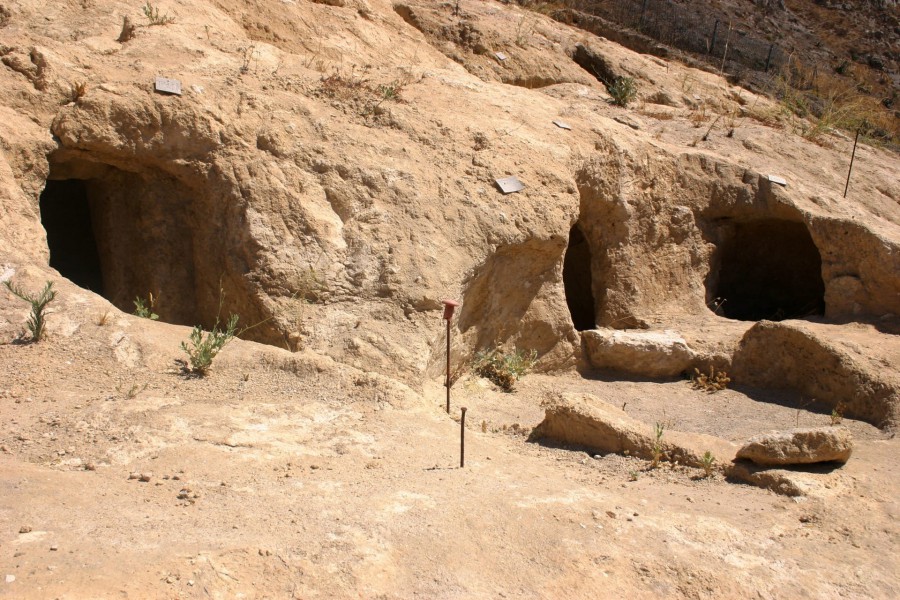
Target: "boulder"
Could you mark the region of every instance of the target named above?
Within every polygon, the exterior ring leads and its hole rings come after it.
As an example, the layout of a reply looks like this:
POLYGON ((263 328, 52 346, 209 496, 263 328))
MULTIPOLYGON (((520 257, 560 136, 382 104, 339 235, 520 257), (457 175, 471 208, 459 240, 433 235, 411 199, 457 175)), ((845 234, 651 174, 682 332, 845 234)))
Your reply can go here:
MULTIPOLYGON (((561 394, 545 406, 546 411, 544 420, 534 429, 530 437, 532 441, 549 439, 561 443, 580 446, 604 453, 624 454, 650 460, 656 440, 653 426, 632 418, 622 410, 606 403, 591 394, 561 394)), ((711 452, 720 465, 728 464, 734 456, 736 445, 722 439, 711 436, 666 430, 660 442, 663 459, 677 461, 688 466, 701 467, 704 453, 711 452)))
POLYGON ((852 451, 852 440, 850 432, 846 428, 825 426, 816 428, 798 428, 780 432, 774 432, 753 437, 737 451, 737 458, 749 460, 759 465, 780 465, 807 464, 834 461, 844 463, 849 459, 852 451))
POLYGON ((685 339, 672 330, 654 331, 642 331, 598 329, 583 332, 582 336, 591 365, 600 368, 609 368, 649 377, 669 377, 676 376, 689 369, 697 357, 695 352, 689 347, 685 339))

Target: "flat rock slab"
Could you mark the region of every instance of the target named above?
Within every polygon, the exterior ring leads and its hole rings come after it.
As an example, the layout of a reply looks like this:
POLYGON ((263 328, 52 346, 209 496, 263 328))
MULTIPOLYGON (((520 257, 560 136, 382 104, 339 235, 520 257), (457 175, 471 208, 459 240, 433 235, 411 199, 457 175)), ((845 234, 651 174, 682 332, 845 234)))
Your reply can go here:
POLYGON ((843 427, 820 427, 818 428, 801 428, 759 435, 752 438, 737 451, 737 458, 749 460, 756 464, 765 466, 778 465, 809 464, 823 462, 847 462, 852 452, 852 438, 849 430, 843 427))
POLYGON ((682 336, 672 330, 654 331, 642 331, 597 329, 582 332, 582 337, 591 363, 597 368, 608 368, 649 377, 670 377, 679 375, 690 368, 697 356, 682 336))
MULTIPOLYGON (((624 454, 649 460, 653 455, 653 448, 656 442, 653 426, 635 419, 616 407, 609 405, 591 394, 561 394, 546 406, 545 418, 532 432, 531 440, 549 439, 568 444, 586 447, 604 453, 624 454)), ((703 455, 708 451, 716 458, 718 464, 727 464, 733 459, 737 446, 725 440, 711 436, 666 430, 661 441, 661 448, 664 459, 695 467, 701 467, 703 455)))
MULTIPOLYGON (((847 492, 848 483, 845 476, 837 471, 829 472, 825 470, 811 472, 786 468, 775 468, 768 466, 761 466, 745 460, 736 460, 725 468, 726 475, 730 480, 747 483, 761 488, 768 489, 778 494, 792 497, 805 496, 825 499, 847 492)), ((810 469, 816 467, 804 467, 810 469)))

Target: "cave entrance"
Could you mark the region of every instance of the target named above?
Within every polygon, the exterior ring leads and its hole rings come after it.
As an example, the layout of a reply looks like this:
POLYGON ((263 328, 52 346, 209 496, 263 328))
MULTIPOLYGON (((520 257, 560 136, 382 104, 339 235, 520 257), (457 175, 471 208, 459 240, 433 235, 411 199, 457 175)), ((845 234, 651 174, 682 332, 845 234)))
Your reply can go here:
POLYGON ((75 179, 67 180, 49 180, 40 196, 40 206, 41 220, 46 232, 50 255, 50 266, 79 286, 100 294, 104 293, 102 272, 86 185, 84 181, 75 179))
POLYGON ((50 265, 75 284, 102 295, 123 312, 133 313, 135 297, 147 299, 150 293, 159 300, 154 310, 162 321, 184 325, 209 325, 217 310, 218 288, 207 283, 204 290, 210 306, 197 307, 198 283, 193 225, 194 192, 164 173, 152 171, 137 173, 123 170, 110 165, 79 160, 51 160, 50 176, 40 197, 41 220, 46 231, 50 255, 50 265))
POLYGON ((596 328, 596 318, 591 267, 592 259, 590 247, 586 237, 577 223, 570 231, 568 246, 564 256, 563 273, 564 289, 567 303, 575 329, 582 331, 596 328))
POLYGON ((726 231, 720 251, 717 281, 710 299, 718 308, 717 313, 729 318, 748 321, 789 319, 825 314, 824 284, 821 274, 821 257, 804 223, 772 219, 731 224, 726 231))

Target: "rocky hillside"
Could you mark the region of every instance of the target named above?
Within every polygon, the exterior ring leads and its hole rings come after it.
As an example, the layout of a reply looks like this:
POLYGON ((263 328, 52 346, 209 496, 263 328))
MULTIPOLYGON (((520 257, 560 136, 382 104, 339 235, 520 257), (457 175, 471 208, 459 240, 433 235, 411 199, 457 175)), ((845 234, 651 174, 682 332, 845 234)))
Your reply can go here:
MULTIPOLYGON (((46 343, 28 344, 28 305, 7 290, 0 294, 0 362, 11 377, 3 390, 0 477, 16 505, 0 511, 3 551, 28 544, 27 559, 10 551, 0 564, 14 577, 40 572, 24 597, 68 590, 32 549, 55 531, 80 552, 61 570, 101 596, 119 589, 196 594, 207 585, 216 593, 301 596, 554 597, 592 597, 609 576, 617 595, 779 596, 778 587, 891 598, 896 506, 877 491, 892 486, 890 433, 900 421, 900 157, 862 138, 848 176, 855 141, 831 121, 798 111, 789 98, 756 93, 733 79, 646 49, 645 53, 516 4, 477 1, 273 0, 72 1, 0 0, 0 279, 26 291, 56 287, 46 343), (845 532, 822 529, 818 546, 801 539, 799 507, 755 489, 747 507, 722 478, 710 480, 710 528, 683 497, 651 507, 640 499, 667 496, 694 475, 651 475, 630 492, 597 491, 606 480, 627 487, 637 458, 612 455, 602 475, 566 451, 527 443, 521 435, 540 421, 541 404, 559 388, 595 396, 651 425, 678 417, 690 433, 739 440, 768 429, 845 419, 861 444, 859 470, 813 473, 809 484, 781 484, 793 475, 751 473, 742 480, 817 497, 816 519, 871 512, 877 527, 856 519, 845 532), (442 299, 462 302, 451 326, 455 392, 468 403, 478 471, 449 470, 445 442, 457 449, 458 424, 437 409, 446 359, 442 299), (238 314, 241 334, 206 378, 183 371, 181 347, 195 324, 209 329, 238 314), (502 394, 468 371, 491 350, 526 361, 538 374, 522 396, 502 394), (732 375, 733 387, 718 404, 678 380, 698 371, 732 375), (647 508, 654 523, 613 553, 584 553, 617 540, 605 518, 631 523, 647 508), (75 574, 93 536, 102 537, 95 572, 111 569, 108 581, 75 574), (75 528, 65 525, 66 485, 77 491, 79 511, 102 505, 75 528), (845 553, 876 563, 878 576, 844 579, 845 553), (788 547, 789 567, 759 558, 788 547), (756 532, 759 511, 783 511, 767 517, 771 530, 756 532), (663 539, 675 542, 669 571, 662 556, 663 539), (437 510, 471 493, 444 521, 437 510), (458 573, 487 564, 490 570, 469 581, 458 573), (821 559, 822 570, 799 579, 802 566, 821 559), (444 555, 455 567, 434 572, 431 563, 444 555), (131 578, 144 564, 160 565, 157 573, 131 578), (158 320, 132 315, 142 302, 158 320), (24 517, 50 523, 32 532, 24 517), (722 555, 702 554, 714 539, 722 555)), ((787 2, 793 16, 830 8, 787 2)))
POLYGON ((858 128, 878 139, 896 146, 900 137, 900 114, 896 106, 900 89, 900 56, 897 51, 900 40, 900 5, 893 1, 871 0, 853 3, 810 0, 747 0, 737 1, 609 0, 601 2, 569 0, 559 3, 521 2, 525 6, 608 37, 639 51, 668 56, 673 52, 684 52, 683 58, 725 73, 731 79, 787 101, 788 108, 800 114, 841 121, 841 126, 853 132, 858 128))

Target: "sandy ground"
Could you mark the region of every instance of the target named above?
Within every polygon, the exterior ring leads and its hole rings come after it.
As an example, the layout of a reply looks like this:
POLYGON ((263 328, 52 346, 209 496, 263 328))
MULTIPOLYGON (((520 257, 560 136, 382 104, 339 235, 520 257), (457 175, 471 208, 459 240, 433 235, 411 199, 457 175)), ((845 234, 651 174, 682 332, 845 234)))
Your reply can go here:
POLYGON ((188 329, 118 315, 101 327, 86 313, 68 316, 78 327, 38 345, 0 345, 0 361, 5 375, 0 393, 0 576, 0 597, 13 598, 161 597, 166 598, 505 598, 681 597, 686 598, 897 597, 897 441, 864 423, 848 422, 858 446, 848 465, 829 474, 825 494, 792 499, 749 486, 699 478, 698 470, 670 466, 650 471, 644 461, 620 456, 599 456, 527 442, 524 434, 541 419, 540 401, 553 391, 589 391, 648 422, 666 418, 675 429, 712 433, 735 440, 769 429, 824 423, 828 416, 797 407, 789 395, 733 390, 704 396, 682 382, 613 381, 610 376, 530 375, 509 395, 470 375, 454 386, 452 418, 443 413, 443 387, 429 381, 423 393, 309 354, 294 354, 238 340, 226 348, 208 379, 183 378, 173 362, 188 329), (466 467, 459 469, 458 406, 467 405, 466 467))

